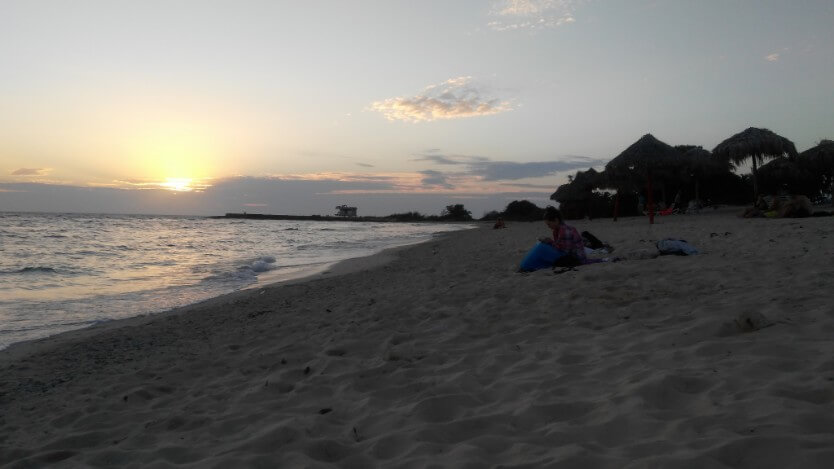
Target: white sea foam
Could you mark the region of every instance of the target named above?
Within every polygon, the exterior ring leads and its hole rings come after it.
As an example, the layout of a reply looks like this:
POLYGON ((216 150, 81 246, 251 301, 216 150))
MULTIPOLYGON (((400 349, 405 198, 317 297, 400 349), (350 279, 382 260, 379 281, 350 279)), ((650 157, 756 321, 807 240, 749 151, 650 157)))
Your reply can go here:
POLYGON ((276 260, 275 257, 269 256, 263 256, 255 260, 251 265, 251 269, 255 272, 265 272, 276 268, 275 264, 276 260))
POLYGON ((318 266, 348 258, 367 255, 387 247, 426 239, 435 232, 461 229, 459 225, 295 221, 290 222, 211 219, 186 217, 114 216, 59 214, 0 214, 4 255, 0 257, 0 336, 0 350, 13 342, 41 337, 102 320, 109 320, 166 310, 258 284, 261 275, 271 279, 303 275, 305 266, 318 266))

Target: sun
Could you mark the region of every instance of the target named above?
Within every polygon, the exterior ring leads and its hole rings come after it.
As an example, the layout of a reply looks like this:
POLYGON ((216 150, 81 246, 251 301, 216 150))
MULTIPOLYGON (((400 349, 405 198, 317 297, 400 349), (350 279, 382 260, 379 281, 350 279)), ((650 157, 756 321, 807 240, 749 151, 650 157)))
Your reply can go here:
POLYGON ((159 184, 165 189, 177 192, 186 192, 191 191, 194 189, 191 184, 192 184, 192 179, 188 178, 166 178, 166 181, 159 184))

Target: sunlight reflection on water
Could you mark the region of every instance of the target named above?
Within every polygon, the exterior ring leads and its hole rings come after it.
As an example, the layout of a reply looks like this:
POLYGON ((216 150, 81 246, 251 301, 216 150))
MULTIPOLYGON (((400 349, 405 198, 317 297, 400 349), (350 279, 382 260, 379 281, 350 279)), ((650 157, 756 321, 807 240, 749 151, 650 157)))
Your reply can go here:
POLYGON ((40 337, 102 321, 162 311, 259 284, 307 275, 335 261, 372 254, 387 247, 421 241, 438 232, 466 228, 462 225, 214 219, 203 218, 105 215, 0 213, 0 349, 18 341, 40 337))

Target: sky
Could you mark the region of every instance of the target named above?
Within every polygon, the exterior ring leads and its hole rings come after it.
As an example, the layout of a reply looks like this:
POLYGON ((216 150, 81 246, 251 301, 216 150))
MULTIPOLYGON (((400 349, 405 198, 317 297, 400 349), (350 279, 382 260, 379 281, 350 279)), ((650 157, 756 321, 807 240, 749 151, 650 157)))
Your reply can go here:
POLYGON ((750 126, 767 128, 792 140, 800 152, 834 135, 834 8, 832 0, 584 0, 174 1, 0 0, 0 211, 84 212, 211 215, 232 212, 287 214, 332 214, 336 204, 357 205, 361 216, 415 211, 437 215, 446 205, 462 203, 477 216, 503 208, 512 200, 527 199, 541 206, 570 173, 603 165, 647 132, 672 145, 691 144, 709 148, 750 126))

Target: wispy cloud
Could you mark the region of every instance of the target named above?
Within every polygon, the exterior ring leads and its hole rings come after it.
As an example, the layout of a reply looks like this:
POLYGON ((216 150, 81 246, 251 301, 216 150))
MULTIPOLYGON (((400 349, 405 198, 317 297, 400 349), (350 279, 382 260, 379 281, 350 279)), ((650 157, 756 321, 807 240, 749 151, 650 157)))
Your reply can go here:
POLYGON ((574 12, 580 0, 499 0, 493 6, 490 15, 498 18, 487 25, 495 30, 502 31, 525 29, 539 29, 552 28, 575 22, 574 12))
POLYGON ((443 155, 424 155, 417 158, 412 159, 412 161, 429 161, 441 165, 459 165, 464 164, 463 162, 449 158, 443 155))
POLYGON ((790 47, 784 46, 786 47, 781 47, 770 53, 763 58, 769 62, 777 62, 783 59, 785 55, 789 54, 791 51, 790 47))
POLYGON ((494 97, 482 96, 483 90, 474 84, 471 77, 457 77, 436 85, 427 86, 421 93, 411 97, 397 97, 374 102, 368 108, 381 113, 389 120, 398 120, 415 123, 443 119, 455 119, 491 115, 512 110, 511 102, 494 97))
POLYGON ((364 163, 356 163, 357 166, 368 168, 372 168, 375 166, 370 164, 364 163))
POLYGON ((444 174, 438 171, 432 170, 425 170, 420 172, 423 176, 422 181, 423 186, 438 188, 450 189, 454 189, 454 185, 449 182, 444 174))
POLYGON ((571 158, 559 161, 533 162, 517 163, 519 162, 495 161, 476 163, 471 166, 470 173, 481 177, 483 181, 501 181, 550 176, 560 172, 586 168, 602 164, 600 160, 583 157, 571 157, 571 158))
POLYGON ((439 149, 431 149, 415 156, 417 157, 410 160, 413 161, 428 161, 442 165, 462 165, 489 161, 489 158, 477 156, 461 155, 446 155, 441 153, 439 149))
POLYGON ((601 165, 603 161, 586 157, 578 156, 562 157, 558 160, 551 161, 527 162, 493 161, 485 157, 461 155, 446 155, 437 150, 429 150, 411 161, 427 161, 439 165, 462 166, 466 168, 456 174, 475 177, 482 181, 509 181, 530 178, 535 178, 551 176, 557 173, 601 165))
POLYGON ((104 187, 108 187, 137 190, 159 190, 157 189, 180 191, 203 191, 212 185, 212 181, 205 179, 168 179, 164 181, 134 178, 126 178, 112 181, 112 183, 100 183, 95 185, 104 187))
POLYGON ((553 184, 541 184, 519 183, 508 183, 504 182, 498 185, 503 186, 509 187, 518 188, 539 189, 551 191, 555 188, 553 184))
POLYGON ((11 175, 18 176, 43 176, 50 170, 46 168, 21 168, 11 172, 11 175))
POLYGON ((239 180, 267 182, 278 184, 307 184, 316 185, 321 193, 335 193, 348 192, 369 193, 384 192, 407 193, 422 189, 421 181, 424 176, 417 172, 407 173, 384 173, 368 174, 356 173, 324 172, 322 173, 287 174, 259 177, 243 177, 239 180))

